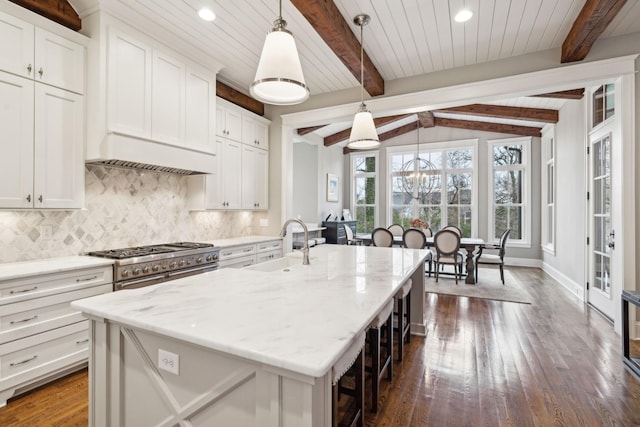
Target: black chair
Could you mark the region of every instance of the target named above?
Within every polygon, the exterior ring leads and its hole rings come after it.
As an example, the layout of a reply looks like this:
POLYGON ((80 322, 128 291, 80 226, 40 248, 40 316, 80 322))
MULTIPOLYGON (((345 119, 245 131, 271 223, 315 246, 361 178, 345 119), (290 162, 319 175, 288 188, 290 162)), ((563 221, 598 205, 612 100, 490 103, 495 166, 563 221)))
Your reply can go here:
POLYGON ((393 234, 387 229, 378 227, 372 231, 371 240, 373 246, 388 247, 392 247, 394 239, 393 234))
POLYGON ((363 427, 364 422, 364 357, 365 333, 361 332, 352 342, 350 346, 332 367, 332 426, 336 427, 344 425, 363 427), (354 402, 352 405, 340 405, 339 402, 341 393, 350 396, 354 402), (352 387, 347 386, 350 381, 343 381, 345 376, 349 376, 353 378, 352 387))
POLYGON ((504 275, 504 257, 506 250, 506 243, 511 230, 512 229, 506 229, 501 236, 498 245, 490 244, 486 244, 480 245, 479 250, 475 258, 475 274, 476 282, 478 279, 478 266, 479 264, 499 266, 501 280, 503 285, 505 284, 504 275), (488 254, 483 251, 488 250, 497 250, 498 254, 488 254))
POLYGON ((394 301, 392 300, 379 312, 369 326, 366 342, 369 346, 369 353, 371 361, 371 367, 365 366, 365 371, 371 372, 372 378, 372 411, 377 413, 380 381, 386 372, 387 380, 392 381, 393 371, 393 315, 394 301), (384 336, 385 340, 381 340, 384 336), (384 352, 380 351, 384 348, 384 352))

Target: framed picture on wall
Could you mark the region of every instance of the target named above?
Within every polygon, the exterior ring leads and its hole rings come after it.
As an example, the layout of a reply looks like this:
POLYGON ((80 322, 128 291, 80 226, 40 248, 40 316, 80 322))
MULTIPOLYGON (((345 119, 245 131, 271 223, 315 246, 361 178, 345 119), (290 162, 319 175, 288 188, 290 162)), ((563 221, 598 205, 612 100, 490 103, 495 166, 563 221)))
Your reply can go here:
POLYGON ((332 202, 338 202, 338 188, 339 180, 337 175, 327 173, 327 192, 326 197, 327 201, 332 202))

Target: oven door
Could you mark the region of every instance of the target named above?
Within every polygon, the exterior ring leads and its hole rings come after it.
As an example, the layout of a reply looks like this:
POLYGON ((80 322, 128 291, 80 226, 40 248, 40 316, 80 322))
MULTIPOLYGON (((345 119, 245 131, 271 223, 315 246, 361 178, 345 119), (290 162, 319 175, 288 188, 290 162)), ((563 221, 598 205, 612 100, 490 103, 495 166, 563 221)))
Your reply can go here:
POLYGON ((168 281, 199 274, 219 269, 216 263, 215 265, 201 266, 189 269, 185 269, 138 279, 134 279, 126 281, 116 282, 114 285, 114 291, 139 288, 157 284, 168 281))

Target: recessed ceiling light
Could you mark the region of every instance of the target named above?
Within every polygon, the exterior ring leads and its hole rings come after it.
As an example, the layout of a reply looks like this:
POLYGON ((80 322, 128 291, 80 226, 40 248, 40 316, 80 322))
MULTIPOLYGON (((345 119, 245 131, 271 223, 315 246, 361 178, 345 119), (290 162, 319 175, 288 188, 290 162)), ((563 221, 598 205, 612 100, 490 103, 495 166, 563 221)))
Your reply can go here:
POLYGON ((465 22, 469 20, 473 16, 473 12, 467 9, 463 9, 456 14, 454 18, 456 22, 465 22))
POLYGON ((211 21, 215 20, 216 16, 214 12, 211 9, 207 8, 203 8, 198 11, 198 13, 199 17, 204 20, 207 21, 211 21))

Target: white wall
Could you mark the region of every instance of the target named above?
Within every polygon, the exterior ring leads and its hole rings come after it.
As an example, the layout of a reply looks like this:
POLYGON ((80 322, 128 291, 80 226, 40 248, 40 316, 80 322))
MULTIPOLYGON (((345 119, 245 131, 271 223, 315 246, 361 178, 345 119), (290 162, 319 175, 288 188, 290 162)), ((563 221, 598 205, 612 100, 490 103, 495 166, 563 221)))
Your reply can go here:
POLYGON ((335 215, 342 215, 342 208, 349 208, 349 194, 346 186, 349 180, 347 175, 344 174, 344 164, 349 157, 343 155, 342 148, 337 146, 325 147, 321 145, 318 150, 319 170, 319 182, 318 221, 319 222, 326 218, 331 209, 335 215), (338 202, 328 202, 326 199, 326 186, 328 173, 338 176, 339 181, 338 192, 338 202))
POLYGON ((300 218, 307 223, 313 223, 318 222, 317 218, 318 208, 318 189, 320 177, 318 169, 318 146, 301 142, 293 144, 293 174, 294 178, 293 185, 293 215, 300 218))

